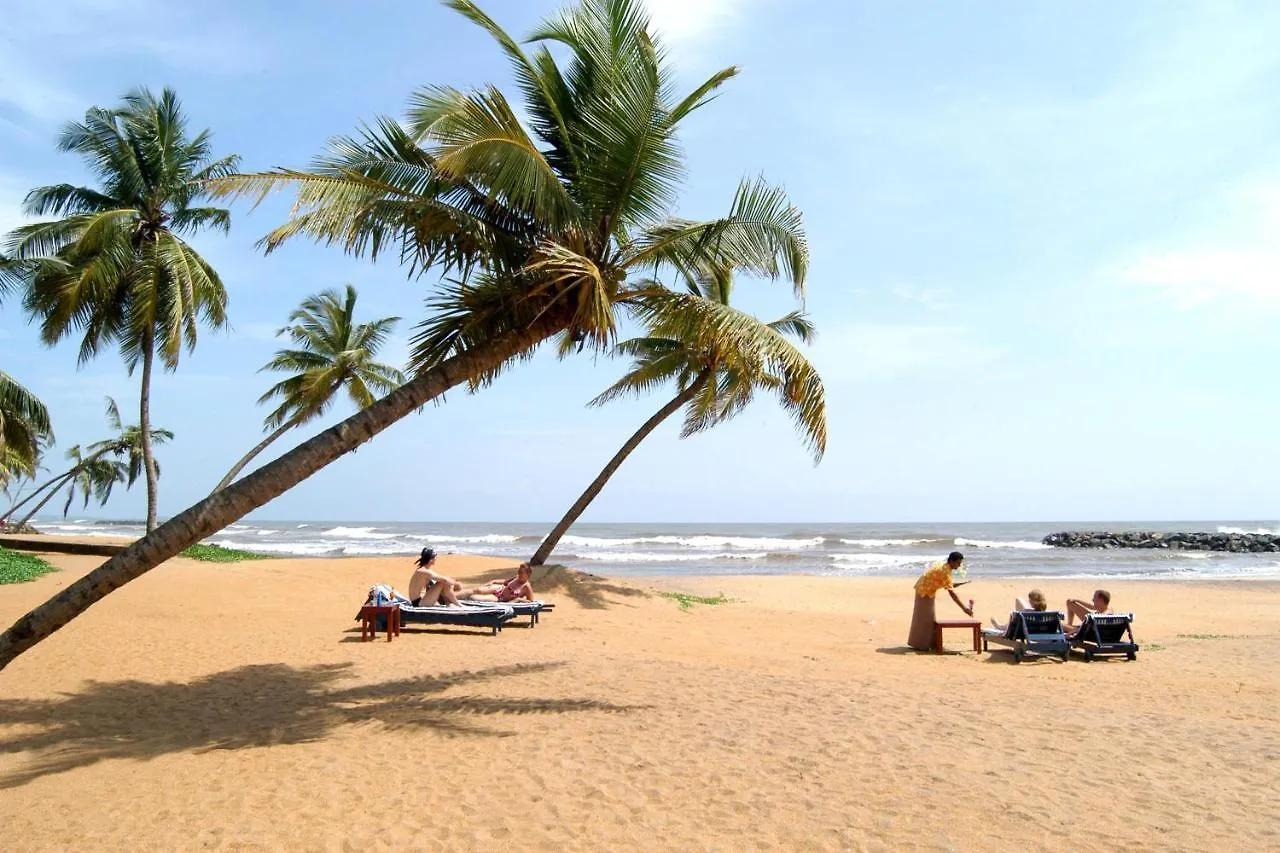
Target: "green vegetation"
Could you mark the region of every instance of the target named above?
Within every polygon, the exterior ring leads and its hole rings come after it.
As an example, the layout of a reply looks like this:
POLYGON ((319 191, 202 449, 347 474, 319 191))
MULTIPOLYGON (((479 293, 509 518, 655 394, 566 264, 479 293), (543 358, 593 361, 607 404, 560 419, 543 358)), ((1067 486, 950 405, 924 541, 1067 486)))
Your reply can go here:
POLYGON ((37 577, 57 570, 44 560, 34 555, 15 551, 0 547, 0 584, 27 582, 33 580, 37 577))
MULTIPOLYGON (((35 476, 42 448, 53 442, 53 433, 47 408, 38 398, 10 375, 0 369, 0 489, 7 491, 11 482, 35 476)), ((4 259, 0 255, 0 296, 4 295, 7 279, 4 270, 4 259)))
POLYGON ((674 592, 660 592, 662 597, 676 601, 682 611, 689 611, 694 604, 698 604, 711 606, 731 603, 733 600, 722 594, 713 597, 701 596, 686 593, 674 592))
POLYGON ((179 556, 206 562, 227 563, 256 560, 273 559, 271 555, 260 554, 216 545, 199 543, 190 546, 180 552, 179 556))

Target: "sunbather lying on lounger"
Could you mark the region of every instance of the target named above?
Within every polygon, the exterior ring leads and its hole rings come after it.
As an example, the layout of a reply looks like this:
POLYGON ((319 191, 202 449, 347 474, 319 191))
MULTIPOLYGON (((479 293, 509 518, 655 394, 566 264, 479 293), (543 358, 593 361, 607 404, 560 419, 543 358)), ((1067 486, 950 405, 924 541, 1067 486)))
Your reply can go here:
POLYGON ((473 600, 507 602, 523 599, 533 601, 534 597, 530 581, 531 569, 527 563, 523 563, 518 567, 516 576, 506 581, 495 580, 473 589, 458 591, 458 597, 473 600))
MULTIPOLYGON (((1047 600, 1043 592, 1038 589, 1032 589, 1025 600, 1019 597, 1015 599, 1013 610, 1017 611, 1030 610, 1043 611, 1047 610, 1047 600)), ((1008 626, 997 621, 995 617, 991 617, 991 623, 994 628, 1002 632, 1006 631, 1008 626)))
POLYGON ((1067 619, 1066 628, 1069 633, 1073 629, 1073 621, 1077 619, 1083 620, 1085 615, 1091 613, 1098 613, 1103 614, 1111 612, 1110 606, 1111 596, 1107 590, 1099 589, 1093 593, 1092 602, 1090 603, 1077 599, 1070 599, 1066 601, 1067 619))
POLYGON ((429 547, 423 549, 416 563, 416 568, 409 584, 408 597, 414 606, 424 606, 438 603, 458 605, 458 593, 462 586, 452 579, 435 572, 432 567, 436 559, 435 551, 429 547))

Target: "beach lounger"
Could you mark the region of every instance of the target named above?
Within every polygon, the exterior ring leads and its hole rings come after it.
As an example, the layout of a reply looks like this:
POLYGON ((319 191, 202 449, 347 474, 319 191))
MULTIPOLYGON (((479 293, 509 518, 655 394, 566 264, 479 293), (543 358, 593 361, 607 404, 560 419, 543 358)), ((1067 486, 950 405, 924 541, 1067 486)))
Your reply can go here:
POLYGON ((1054 611, 1027 610, 1011 612, 1006 630, 985 629, 982 636, 984 652, 989 650, 989 644, 994 644, 1012 649, 1015 663, 1020 663, 1025 656, 1056 656, 1065 662, 1070 654, 1070 644, 1061 624, 1066 614, 1054 611))
POLYGON ((1135 660, 1139 647, 1134 640, 1131 627, 1134 617, 1132 613, 1122 614, 1086 614, 1078 630, 1070 639, 1071 647, 1082 654, 1087 662, 1098 656, 1110 656, 1123 655, 1129 660, 1135 660))
POLYGON ((466 606, 453 606, 436 604, 416 607, 410 604, 400 604, 401 624, 419 624, 476 627, 490 628, 495 635, 501 630, 504 624, 517 616, 515 609, 507 604, 477 602, 466 606))
MULTIPOLYGON (((370 588, 365 605, 399 606, 401 626, 407 623, 490 628, 495 635, 501 630, 502 626, 516 616, 514 608, 505 604, 479 602, 463 607, 435 604, 423 606, 415 606, 405 597, 386 584, 378 584, 370 588)), ((375 627, 379 630, 385 630, 385 619, 379 619, 375 627)), ((361 618, 357 613, 356 620, 361 618)))
MULTIPOLYGON (((516 617, 530 616, 530 628, 538 623, 540 614, 552 610, 555 605, 539 600, 528 601, 524 599, 500 603, 512 608, 516 617)), ((482 607, 491 605, 495 602, 464 600, 460 602, 467 607, 482 607)))

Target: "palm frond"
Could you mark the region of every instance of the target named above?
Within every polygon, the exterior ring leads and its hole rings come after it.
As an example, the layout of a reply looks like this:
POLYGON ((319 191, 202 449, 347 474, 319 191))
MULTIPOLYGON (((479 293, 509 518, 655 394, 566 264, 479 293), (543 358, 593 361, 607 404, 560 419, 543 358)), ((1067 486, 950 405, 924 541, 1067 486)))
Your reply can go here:
POLYGON ((783 189, 758 181, 741 183, 727 217, 701 222, 678 219, 669 219, 643 230, 628 248, 624 264, 628 267, 668 264, 690 278, 705 269, 718 268, 776 278, 781 276, 792 282, 797 296, 803 298, 808 262, 808 248, 801 212, 789 202, 783 189))
POLYGON ((806 318, 792 314, 770 325, 730 306, 696 296, 667 291, 650 290, 633 308, 637 317, 650 331, 651 335, 680 342, 695 357, 717 369, 717 381, 708 385, 691 405, 686 418, 686 434, 704 429, 735 415, 750 401, 754 386, 775 392, 817 461, 822 458, 827 441, 824 388, 818 372, 804 356, 786 337, 793 334, 803 340, 813 332, 806 318))
POLYGON ((203 228, 210 228, 229 234, 231 220, 229 210, 221 208, 207 207, 188 207, 174 212, 170 224, 173 230, 182 233, 194 232, 203 228))
POLYGON ((24 213, 30 216, 42 216, 51 215, 64 216, 99 213, 127 206, 119 200, 92 189, 64 183, 32 189, 27 195, 23 205, 24 213))
POLYGON ((446 0, 446 5, 463 15, 490 34, 508 57, 526 104, 530 109, 536 133, 554 149, 547 158, 557 172, 572 180, 580 170, 576 141, 569 128, 574 108, 570 93, 549 52, 538 50, 531 60, 512 37, 470 0, 446 0))
POLYGON ((260 370, 291 373, 270 387, 258 400, 259 405, 278 399, 280 403, 264 418, 264 428, 272 431, 288 422, 297 425, 323 415, 332 405, 337 394, 345 388, 348 396, 362 409, 374 402, 373 390, 383 393, 403 384, 405 378, 398 369, 373 360, 399 318, 383 318, 357 325, 354 319, 357 301, 357 290, 349 283, 342 290, 330 289, 306 298, 289 316, 290 324, 278 330, 277 335, 286 335, 297 345, 297 349, 282 349, 260 370))
POLYGON ((530 139, 501 92, 492 86, 468 94, 446 87, 429 87, 419 90, 411 99, 408 117, 410 131, 417 139, 434 143, 433 154, 440 172, 453 178, 488 187, 489 196, 555 228, 576 220, 579 214, 577 204, 568 194, 554 169, 530 139))

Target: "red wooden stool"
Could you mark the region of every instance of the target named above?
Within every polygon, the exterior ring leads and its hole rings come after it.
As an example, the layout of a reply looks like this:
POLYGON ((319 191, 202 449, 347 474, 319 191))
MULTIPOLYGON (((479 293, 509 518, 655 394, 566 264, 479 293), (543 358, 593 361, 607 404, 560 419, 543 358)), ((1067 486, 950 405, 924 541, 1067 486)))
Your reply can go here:
POLYGON ((388 642, 400 634, 400 606, 377 605, 366 605, 361 608, 360 614, 362 623, 362 642, 376 638, 376 628, 377 620, 380 616, 386 619, 386 630, 388 642))

